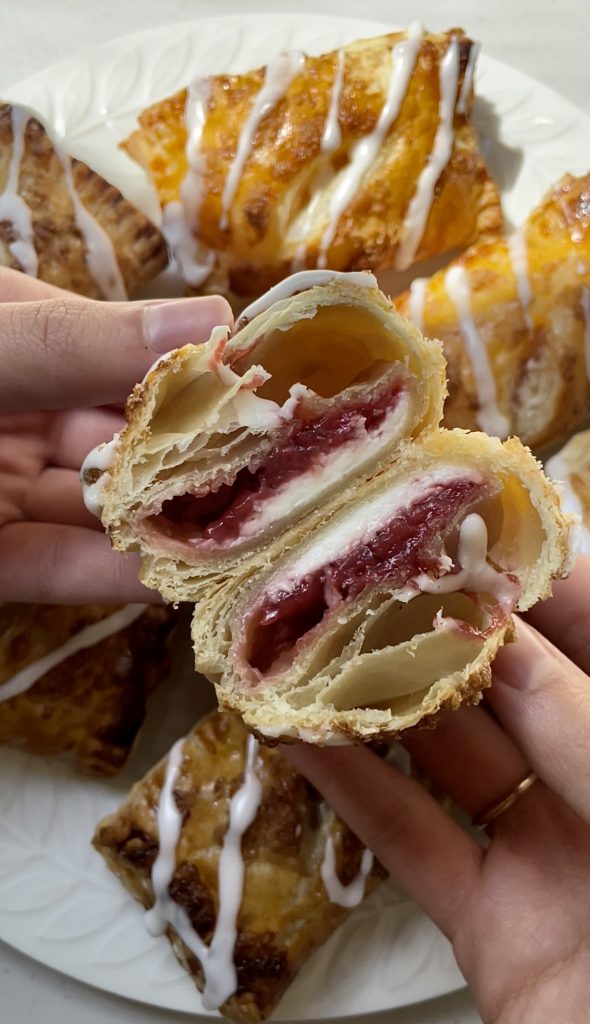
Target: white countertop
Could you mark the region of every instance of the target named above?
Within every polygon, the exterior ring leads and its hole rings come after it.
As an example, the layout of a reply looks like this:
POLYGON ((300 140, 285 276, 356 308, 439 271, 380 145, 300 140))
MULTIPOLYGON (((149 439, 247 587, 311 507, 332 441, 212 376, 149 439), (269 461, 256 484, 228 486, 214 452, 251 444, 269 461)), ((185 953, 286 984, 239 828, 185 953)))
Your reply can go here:
MULTIPOLYGON (((78 51, 123 34, 169 22, 207 15, 295 9, 301 16, 305 11, 402 23, 416 18, 432 29, 461 26, 482 43, 486 52, 540 79, 586 110, 590 112, 590 75, 586 58, 590 50, 590 4, 585 0, 494 0, 414 0, 407 10, 386 0, 363 0, 362 5, 351 0, 298 0, 292 3, 267 0, 145 0, 56 0, 52 3, 45 0, 0 0, 0 92, 36 71, 78 51)), ((55 973, 0 943, 0 997, 2 1024, 107 1024, 185 1024, 187 1016, 149 1008, 102 993, 55 973)), ((347 1019, 350 1024, 441 1024, 476 1024, 480 1021, 468 992, 461 992, 404 1010, 347 1019)))

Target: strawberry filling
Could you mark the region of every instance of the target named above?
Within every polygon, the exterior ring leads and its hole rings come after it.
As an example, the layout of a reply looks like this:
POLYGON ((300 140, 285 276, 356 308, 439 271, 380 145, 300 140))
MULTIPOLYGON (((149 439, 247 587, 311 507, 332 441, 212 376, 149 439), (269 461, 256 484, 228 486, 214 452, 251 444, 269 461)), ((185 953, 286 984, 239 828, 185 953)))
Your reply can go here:
POLYGON ((424 496, 397 512, 395 517, 366 542, 353 548, 340 558, 307 575, 288 588, 267 592, 249 616, 246 628, 247 638, 247 662, 261 673, 267 673, 280 656, 292 651, 300 640, 341 604, 354 599, 368 586, 374 588, 385 587, 389 590, 401 589, 423 573, 435 578, 441 574, 441 556, 445 540, 455 532, 458 524, 473 506, 487 496, 488 490, 480 480, 457 479, 434 485, 424 496))
POLYGON ((263 503, 299 476, 321 465, 330 455, 335 454, 346 445, 377 433, 388 416, 394 412, 406 389, 405 380, 398 378, 388 382, 388 386, 362 400, 332 406, 320 415, 307 409, 304 400, 298 401, 293 417, 277 436, 273 450, 265 455, 262 464, 241 469, 231 484, 223 484, 216 490, 203 495, 183 494, 164 502, 160 513, 149 520, 150 528, 167 537, 188 544, 210 542, 217 547, 229 547, 241 538, 245 524, 255 518, 263 503))

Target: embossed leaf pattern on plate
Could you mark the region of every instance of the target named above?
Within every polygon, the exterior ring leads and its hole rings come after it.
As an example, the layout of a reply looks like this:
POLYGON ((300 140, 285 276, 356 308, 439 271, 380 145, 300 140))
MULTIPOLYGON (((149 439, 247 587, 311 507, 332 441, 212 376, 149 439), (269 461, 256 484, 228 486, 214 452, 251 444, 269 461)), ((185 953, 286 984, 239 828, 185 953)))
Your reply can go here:
MULTIPOLYGON (((119 804, 129 786, 211 703, 211 688, 196 682, 185 660, 172 687, 155 694, 143 737, 120 781, 104 782, 78 777, 64 764, 33 759, 17 752, 0 750, 0 937, 47 964, 104 989, 171 1009, 204 1014, 194 986, 175 960, 167 941, 151 939, 143 929, 143 910, 130 899, 89 844, 96 821, 119 804)), ((394 26, 359 20, 265 14, 200 20, 157 28, 107 43, 37 74, 5 92, 5 98, 26 103, 41 114, 77 156, 87 159, 153 216, 157 204, 143 174, 116 146, 143 107, 184 86, 195 74, 242 70, 264 64, 271 54, 295 47, 318 53, 355 39, 393 30, 394 26)), ((452 990, 462 983, 447 942, 419 910, 387 882, 358 909, 309 962, 284 999, 276 1018, 320 1019, 399 1006, 452 990)), ((477 125, 493 171, 499 176, 507 218, 516 224, 565 171, 583 172, 590 166, 590 120, 566 100, 521 73, 483 55, 475 79, 482 99, 477 108, 477 125)))

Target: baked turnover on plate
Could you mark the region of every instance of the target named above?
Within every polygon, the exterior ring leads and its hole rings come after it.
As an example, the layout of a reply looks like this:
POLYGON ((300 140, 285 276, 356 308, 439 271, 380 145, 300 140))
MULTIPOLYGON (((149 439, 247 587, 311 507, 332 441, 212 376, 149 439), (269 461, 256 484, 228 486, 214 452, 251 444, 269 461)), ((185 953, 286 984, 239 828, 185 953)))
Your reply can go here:
POLYGON ((167 244, 158 229, 116 189, 85 164, 72 158, 51 139, 43 125, 27 108, 0 103, 0 265, 20 270, 51 284, 96 299, 120 300, 151 280, 168 264, 167 244))
POLYGON ((168 609, 131 604, 122 608, 98 605, 73 606, 5 604, 0 605, 0 742, 38 755, 69 755, 79 769, 99 775, 112 776, 125 764, 144 719, 147 697, 165 677, 170 667, 166 640, 175 619, 168 609))
POLYGON ((550 594, 550 580, 565 574, 569 565, 569 519, 561 512, 557 493, 529 451, 515 438, 505 443, 483 434, 438 428, 445 387, 439 343, 425 341, 376 288, 374 279, 309 272, 284 283, 247 311, 232 337, 217 329, 206 346, 182 348, 158 363, 128 401, 129 424, 119 438, 90 455, 83 469, 88 505, 98 510, 116 548, 142 552, 144 581, 170 600, 197 600, 193 628, 197 668, 215 681, 221 706, 239 712, 248 727, 268 737, 300 737, 319 743, 393 735, 446 705, 476 698, 490 680, 490 664, 500 644, 511 635, 511 614, 550 594))
POLYGON ((514 433, 525 443, 537 449, 556 442, 585 423, 590 414, 590 174, 577 178, 567 175, 549 193, 518 231, 509 237, 479 243, 429 279, 416 279, 407 294, 395 300, 397 308, 429 336, 442 340, 448 367, 449 394, 444 409, 444 425, 483 429, 502 438, 514 433))
POLYGON ((479 47, 459 29, 432 35, 414 24, 405 31, 353 43, 315 58, 296 51, 277 56, 264 67, 241 75, 197 76, 188 88, 146 110, 139 116, 140 127, 123 144, 128 153, 148 170, 163 210, 163 229, 190 287, 242 297, 256 296, 293 270, 329 267, 341 270, 405 268, 422 259, 469 245, 481 236, 493 236, 503 228, 499 194, 480 156, 470 118, 473 99, 472 81, 479 47))
POLYGON ((585 555, 590 555, 590 429, 573 436, 559 452, 553 455, 545 464, 545 470, 550 477, 561 484, 562 492, 562 502, 563 508, 580 519, 581 528, 579 532, 580 549, 585 555))
POLYGON ((201 722, 185 740, 178 741, 167 758, 134 787, 124 804, 97 827, 94 843, 113 872, 148 911, 146 923, 153 934, 167 934, 177 956, 203 993, 206 1009, 219 1008, 229 1019, 250 1024, 268 1017, 302 965, 386 874, 382 868, 303 777, 298 775, 279 751, 259 746, 235 717, 216 713, 201 722))

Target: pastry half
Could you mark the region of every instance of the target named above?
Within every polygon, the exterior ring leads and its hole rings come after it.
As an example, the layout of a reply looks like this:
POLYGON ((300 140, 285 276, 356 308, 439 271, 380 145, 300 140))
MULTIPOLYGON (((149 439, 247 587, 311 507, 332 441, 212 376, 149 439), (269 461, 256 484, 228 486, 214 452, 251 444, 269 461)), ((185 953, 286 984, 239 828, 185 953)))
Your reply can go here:
POLYGON ((185 347, 159 362, 133 394, 128 405, 128 425, 114 446, 90 455, 81 470, 89 506, 99 511, 113 543, 120 550, 139 549, 143 557, 142 579, 171 600, 193 599, 205 583, 247 573, 272 563, 281 551, 345 501, 360 479, 377 474, 404 444, 439 423, 444 389, 444 364, 439 344, 424 341, 417 331, 399 317, 371 275, 315 271, 293 276, 246 312, 230 338, 227 328, 218 328, 207 345, 185 347))
POLYGON ((51 139, 45 128, 29 110, 21 106, 0 103, 0 265, 23 271, 50 284, 95 299, 122 300, 156 276, 168 264, 167 247, 163 236, 151 221, 123 197, 117 189, 81 161, 72 158, 51 139))
POLYGON ((550 477, 562 486, 562 506, 570 513, 578 517, 580 522, 579 540, 582 553, 590 556, 590 430, 586 430, 574 436, 555 454, 545 463, 545 470, 550 477))
POLYGON ((512 611, 526 609, 550 593, 550 579, 564 575, 569 565, 568 518, 560 510, 557 494, 528 450, 514 438, 504 444, 483 434, 438 430, 408 445, 388 469, 358 489, 343 508, 262 573, 238 585, 229 584, 201 598, 194 612, 193 635, 197 668, 214 680, 221 707, 239 712, 247 726, 265 738, 297 738, 320 744, 392 736, 435 713, 443 706, 478 700, 482 689, 491 682, 490 665, 500 645, 512 636, 512 611))
POLYGON ((148 694, 165 678, 170 664, 166 640, 173 624, 173 615, 163 608, 134 605, 121 608, 95 605, 78 607, 68 606, 5 604, 0 605, 0 742, 39 755, 68 755, 80 770, 103 776, 113 775, 125 764, 144 719, 148 694))
POLYGON ((253 1024, 268 1017, 302 965, 385 875, 382 869, 320 797, 276 749, 258 747, 236 717, 217 713, 206 719, 134 788, 122 806, 99 825, 93 843, 125 887, 149 912, 150 931, 165 932, 179 960, 204 994, 206 1008, 218 1008, 231 1020, 253 1024), (247 816, 239 818, 235 800, 242 800, 247 816))
POLYGON ((509 238, 479 243, 429 279, 415 281, 410 292, 395 300, 402 314, 411 317, 426 335, 442 340, 448 365, 448 397, 445 404, 444 424, 482 430, 504 437, 514 433, 536 450, 553 444, 583 425, 590 415, 590 174, 575 178, 568 174, 553 188, 517 232, 509 238))
POLYGON ((469 245, 479 237, 497 234, 502 225, 499 195, 482 159, 470 118, 473 99, 472 83, 478 48, 459 28, 432 35, 414 23, 406 31, 358 41, 315 58, 296 51, 276 56, 264 67, 239 75, 196 76, 190 87, 146 109, 139 118, 139 127, 123 144, 128 153, 150 172, 163 210, 163 228, 190 287, 252 298, 296 269, 326 267, 342 270, 404 268, 420 260, 469 245))

